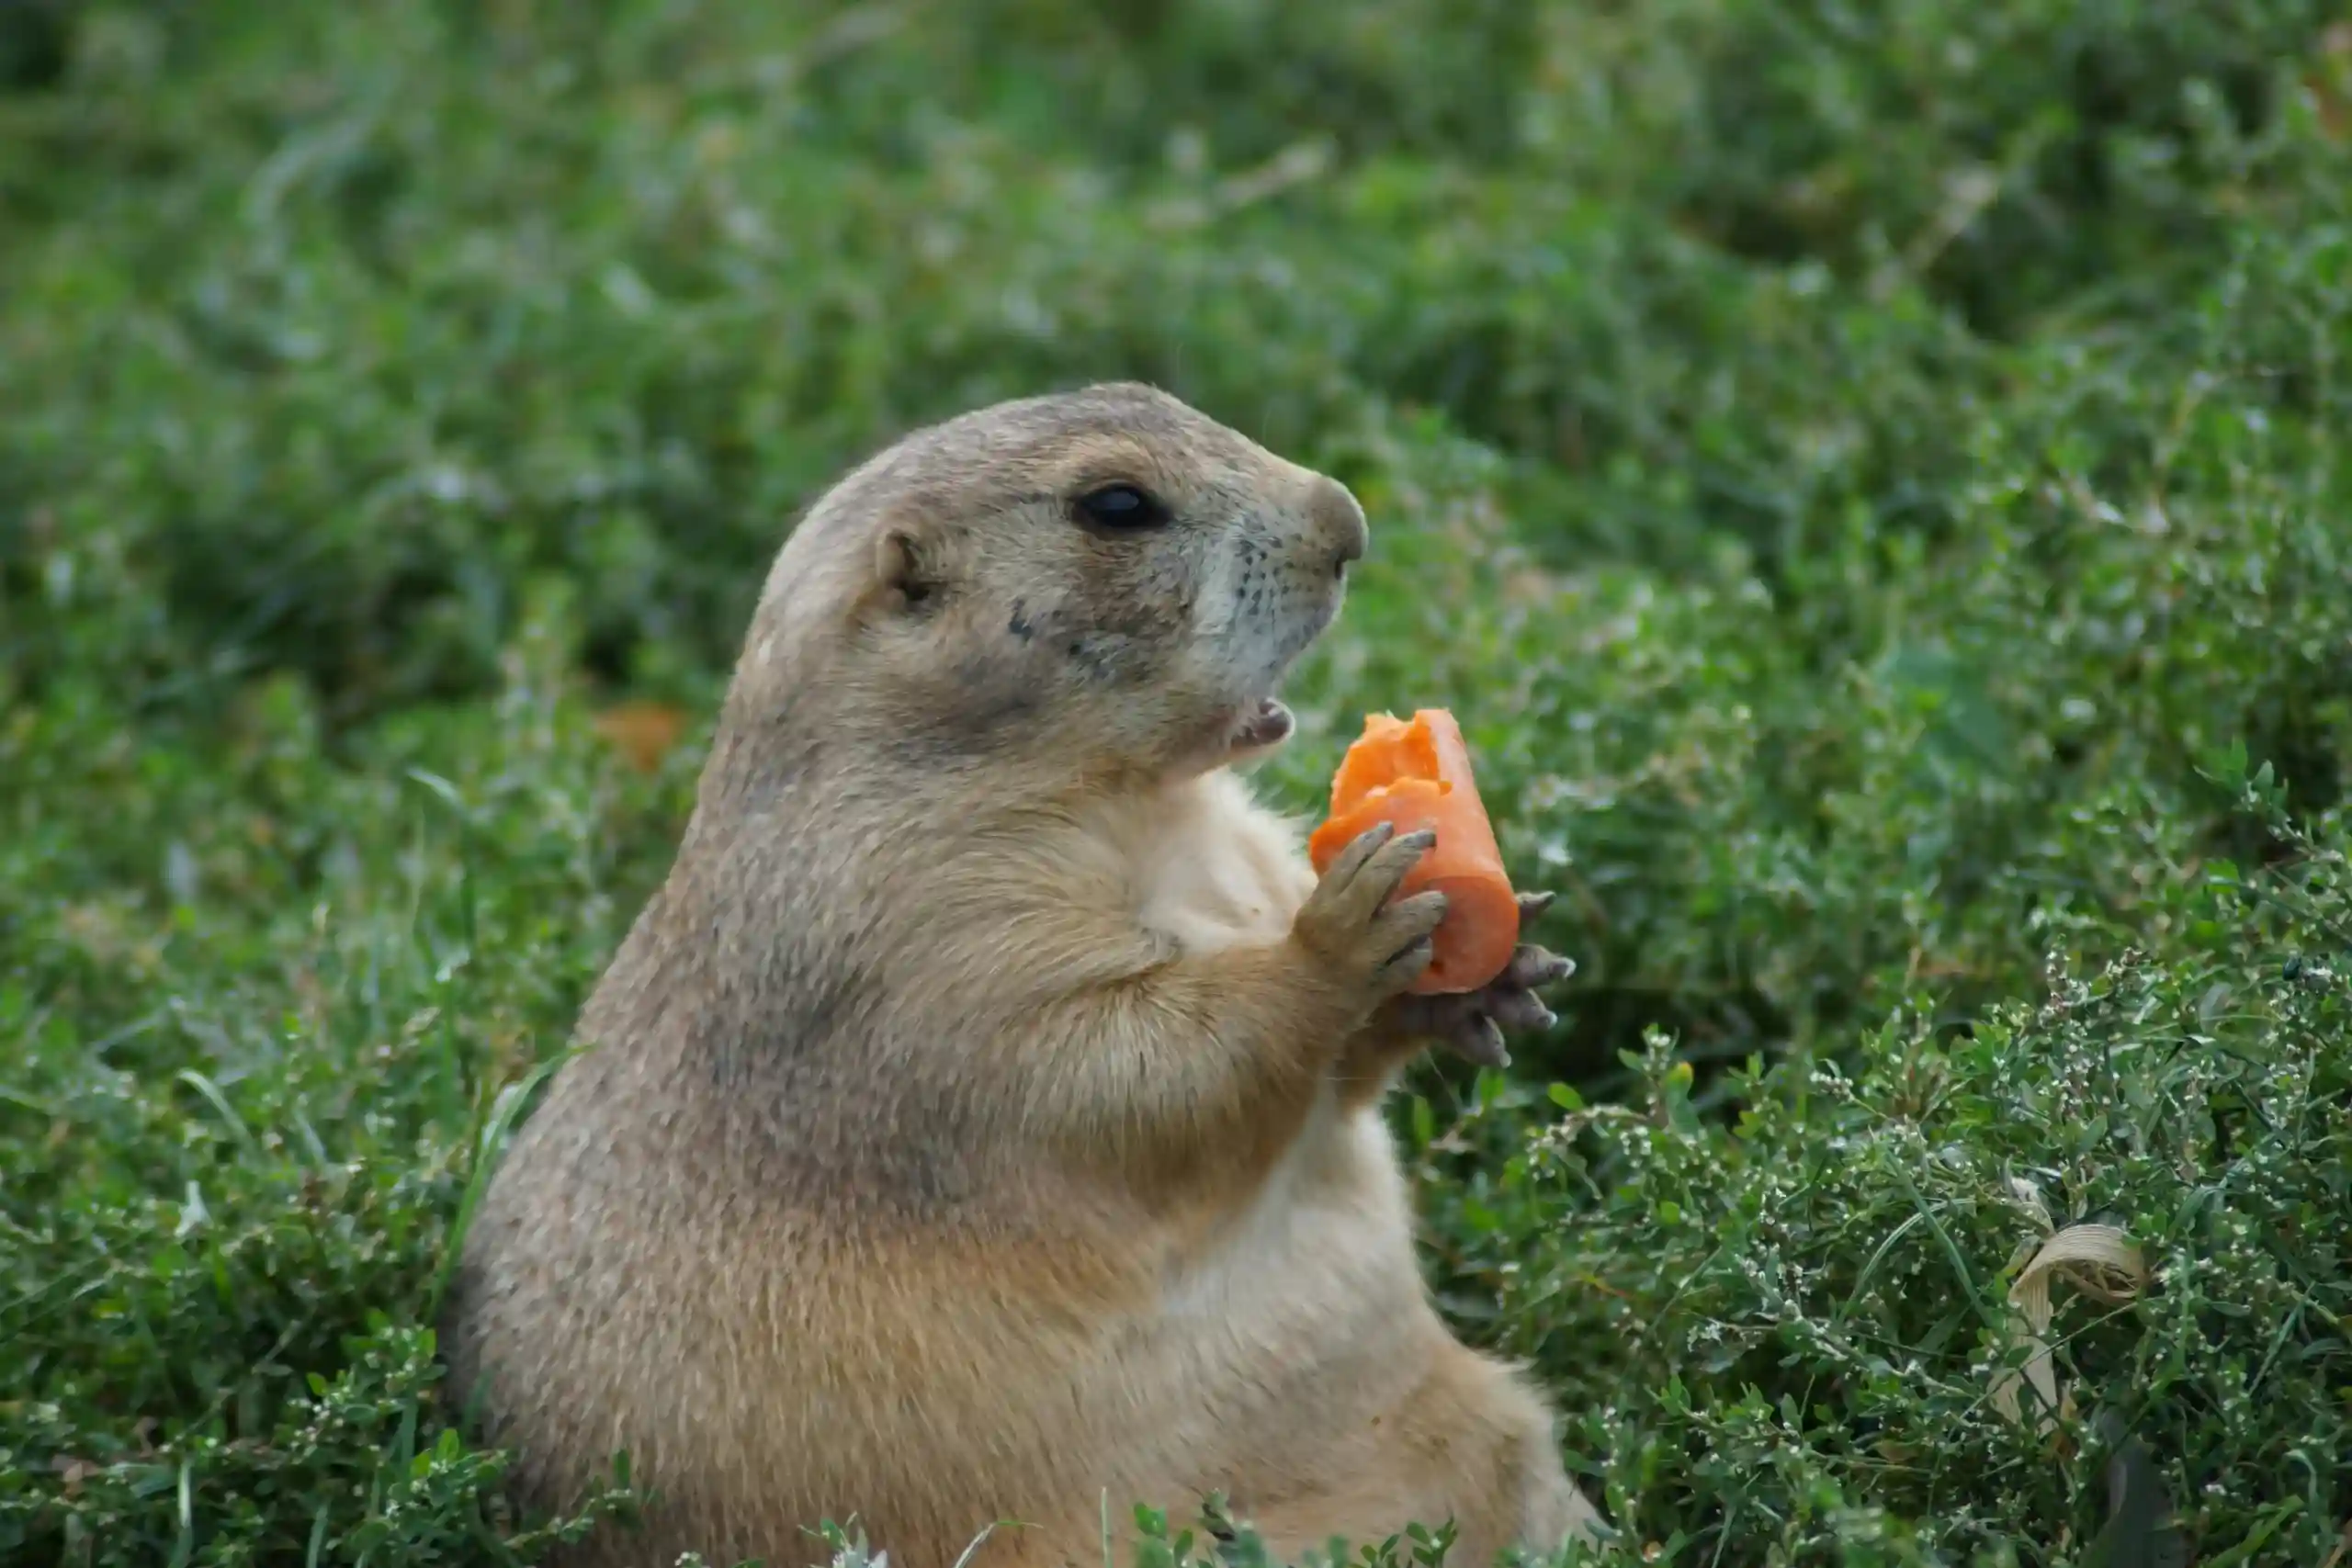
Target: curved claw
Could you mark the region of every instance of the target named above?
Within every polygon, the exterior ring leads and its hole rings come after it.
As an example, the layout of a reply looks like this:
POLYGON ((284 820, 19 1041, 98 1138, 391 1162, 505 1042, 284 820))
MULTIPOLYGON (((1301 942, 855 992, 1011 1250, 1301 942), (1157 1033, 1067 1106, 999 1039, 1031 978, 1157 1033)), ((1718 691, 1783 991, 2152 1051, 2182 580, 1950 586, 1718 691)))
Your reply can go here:
POLYGON ((1525 990, 1494 994, 1485 999, 1481 1013, 1501 1027, 1515 1031, 1532 1031, 1545 1029, 1556 1021, 1555 1017, 1541 999, 1525 990))
POLYGON ((1577 967, 1574 961, 1539 947, 1522 945, 1514 953, 1503 975, 1488 986, 1487 990, 1502 989, 1525 991, 1537 989, 1555 984, 1572 975, 1577 967))
POLYGON ((1442 1037, 1453 1053, 1478 1066, 1499 1068, 1509 1066, 1510 1058, 1503 1034, 1494 1019, 1483 1013, 1475 1012, 1457 1021, 1442 1037))

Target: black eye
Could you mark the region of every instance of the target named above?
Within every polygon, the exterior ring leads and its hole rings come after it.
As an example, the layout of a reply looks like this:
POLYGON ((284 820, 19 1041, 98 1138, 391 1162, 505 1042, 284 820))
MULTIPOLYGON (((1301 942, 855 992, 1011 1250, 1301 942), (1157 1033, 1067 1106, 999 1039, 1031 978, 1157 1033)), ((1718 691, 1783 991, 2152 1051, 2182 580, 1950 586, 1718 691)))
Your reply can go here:
POLYGON ((1115 531, 1131 531, 1162 525, 1170 516, 1163 503, 1147 492, 1130 484, 1114 484, 1096 490, 1080 498, 1076 504, 1080 518, 1097 527, 1115 531))

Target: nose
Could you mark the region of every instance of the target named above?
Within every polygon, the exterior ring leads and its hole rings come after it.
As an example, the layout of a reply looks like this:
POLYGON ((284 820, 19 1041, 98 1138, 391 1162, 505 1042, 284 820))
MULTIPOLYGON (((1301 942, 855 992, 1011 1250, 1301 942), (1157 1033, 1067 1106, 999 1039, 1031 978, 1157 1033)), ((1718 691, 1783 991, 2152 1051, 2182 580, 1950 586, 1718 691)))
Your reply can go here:
POLYGON ((1344 577, 1347 566, 1363 558, 1368 547, 1368 525, 1360 503, 1346 486, 1327 476, 1316 476, 1307 506, 1315 536, 1328 554, 1333 578, 1344 577))

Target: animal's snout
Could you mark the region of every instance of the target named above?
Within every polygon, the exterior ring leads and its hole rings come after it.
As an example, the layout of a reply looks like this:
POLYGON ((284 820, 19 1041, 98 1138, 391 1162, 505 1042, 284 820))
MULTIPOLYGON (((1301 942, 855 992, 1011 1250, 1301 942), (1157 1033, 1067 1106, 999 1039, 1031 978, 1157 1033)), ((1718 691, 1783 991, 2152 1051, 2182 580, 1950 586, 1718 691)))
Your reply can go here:
POLYGON ((1348 567, 1364 557, 1370 537, 1364 512, 1350 490, 1335 479, 1317 475, 1312 481, 1307 505, 1312 537, 1333 579, 1343 577, 1348 567))

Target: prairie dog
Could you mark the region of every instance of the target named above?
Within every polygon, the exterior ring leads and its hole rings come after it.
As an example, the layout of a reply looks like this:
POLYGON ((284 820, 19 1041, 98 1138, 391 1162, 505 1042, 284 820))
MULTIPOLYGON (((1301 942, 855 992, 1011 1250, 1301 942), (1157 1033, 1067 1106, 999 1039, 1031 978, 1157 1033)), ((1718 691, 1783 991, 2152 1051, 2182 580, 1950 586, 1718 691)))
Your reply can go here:
POLYGON ((512 1144, 470 1229, 444 1335, 459 1397, 476 1393, 529 1502, 560 1506, 605 1474, 616 1449, 660 1497, 641 1533, 602 1531, 591 1561, 668 1565, 682 1549, 787 1566, 823 1557, 809 1528, 854 1517, 899 1568, 950 1568, 978 1535, 980 1568, 1100 1563, 1104 1509, 1120 1541, 1139 1502, 1187 1518, 1216 1491, 1283 1556, 1454 1519, 1464 1566, 1515 1544, 1547 1552, 1597 1517, 1561 1467, 1551 1414, 1517 1372, 1461 1345, 1434 1313, 1417 1270, 1406 1182, 1375 1103, 1403 1061, 1436 1035, 1491 1045, 1496 1025, 1545 1016, 1532 992, 1568 966, 1530 947, 1489 992, 1449 1005, 1400 996, 1427 961, 1442 897, 1389 897, 1425 843, 1370 833, 1317 878, 1292 825, 1257 806, 1230 764, 1288 736, 1279 682, 1335 616, 1368 527, 1352 494, 1149 387, 1116 383, 991 406, 911 434, 840 479, 784 544, 752 617, 677 858, 582 1012, 576 1055, 512 1144))

